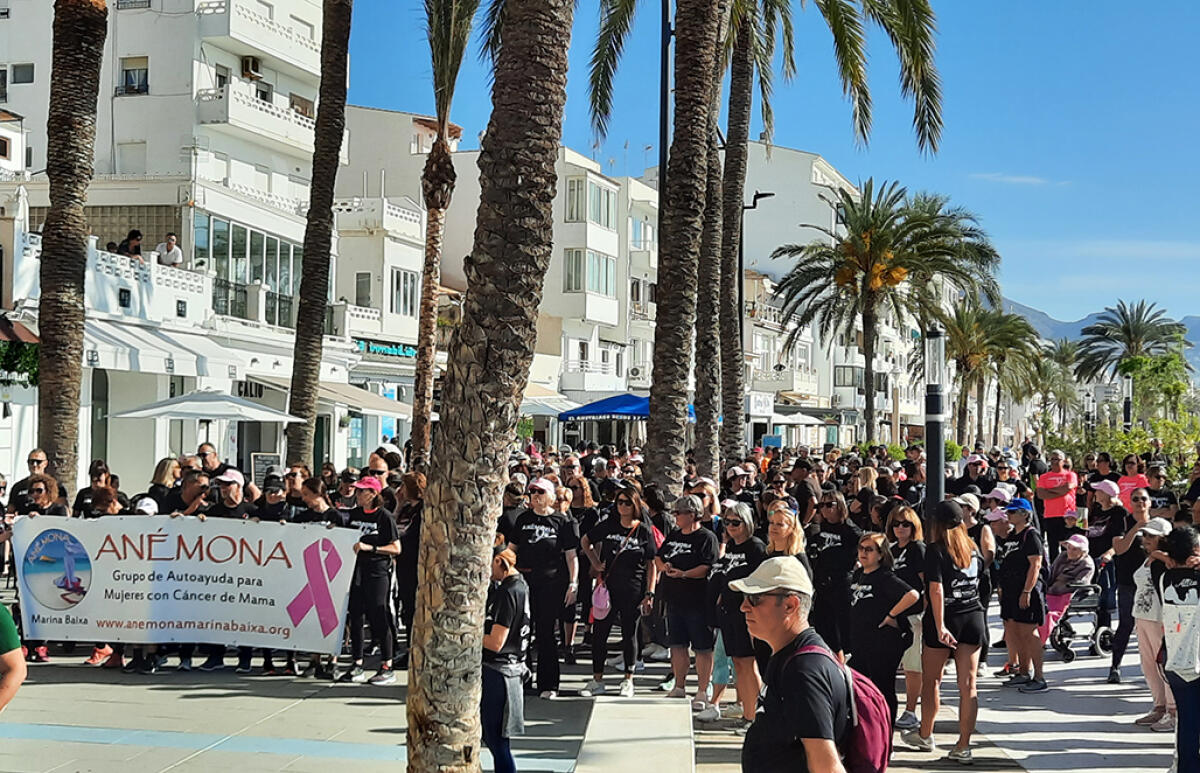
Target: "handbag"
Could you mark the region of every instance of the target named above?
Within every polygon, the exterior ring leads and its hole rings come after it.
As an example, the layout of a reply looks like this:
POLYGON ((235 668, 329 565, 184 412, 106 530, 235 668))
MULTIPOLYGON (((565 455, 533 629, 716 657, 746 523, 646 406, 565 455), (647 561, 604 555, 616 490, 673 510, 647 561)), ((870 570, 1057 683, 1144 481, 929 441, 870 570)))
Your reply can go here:
MULTIPOLYGON (((592 591, 592 602, 591 613, 592 621, 605 619, 611 611, 611 597, 605 583, 605 577, 601 576, 597 581, 592 591)), ((630 531, 624 539, 613 557, 613 562, 623 552, 640 524, 639 521, 634 523, 630 531)))

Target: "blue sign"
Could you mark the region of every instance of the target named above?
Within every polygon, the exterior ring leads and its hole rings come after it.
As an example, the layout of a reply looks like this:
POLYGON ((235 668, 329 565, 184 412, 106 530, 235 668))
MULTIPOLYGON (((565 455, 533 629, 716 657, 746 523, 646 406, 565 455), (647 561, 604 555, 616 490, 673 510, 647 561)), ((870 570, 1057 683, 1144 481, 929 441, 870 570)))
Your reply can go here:
POLYGON ((355 338, 354 343, 358 350, 363 353, 394 357, 407 358, 411 359, 416 357, 418 351, 415 347, 404 344, 397 344, 359 339, 355 338))
POLYGON ((763 435, 761 445, 764 448, 782 448, 783 444, 783 438, 778 435, 763 435))
MULTIPOLYGON (((387 417, 380 420, 380 431, 382 435, 391 438, 397 434, 395 417, 387 417)), ((387 388, 383 390, 383 396, 393 400, 396 399, 396 388, 387 388)))

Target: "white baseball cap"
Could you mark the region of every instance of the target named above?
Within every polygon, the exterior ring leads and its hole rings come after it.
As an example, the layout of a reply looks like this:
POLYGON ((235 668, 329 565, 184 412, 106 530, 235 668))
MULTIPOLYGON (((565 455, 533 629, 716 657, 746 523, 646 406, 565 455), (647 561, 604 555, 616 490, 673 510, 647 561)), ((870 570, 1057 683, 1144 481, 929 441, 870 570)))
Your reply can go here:
POLYGON ((781 589, 789 590, 813 596, 813 583, 807 569, 793 556, 781 556, 764 560, 750 575, 743 579, 731 581, 728 587, 737 592, 751 594, 759 594, 781 589))

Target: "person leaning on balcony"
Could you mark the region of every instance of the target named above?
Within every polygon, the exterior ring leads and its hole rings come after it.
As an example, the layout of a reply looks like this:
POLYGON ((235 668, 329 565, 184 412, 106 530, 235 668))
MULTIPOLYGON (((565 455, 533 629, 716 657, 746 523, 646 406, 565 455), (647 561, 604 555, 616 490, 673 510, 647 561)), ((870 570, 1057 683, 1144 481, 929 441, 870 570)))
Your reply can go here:
POLYGON ((178 240, 176 234, 172 232, 168 232, 165 237, 164 242, 158 244, 155 249, 158 254, 157 260, 160 265, 176 267, 181 267, 183 262, 183 254, 178 245, 178 240))
POLYGON ((142 233, 136 229, 131 229, 124 240, 117 246, 117 254, 136 258, 140 262, 145 262, 141 255, 141 249, 142 233))

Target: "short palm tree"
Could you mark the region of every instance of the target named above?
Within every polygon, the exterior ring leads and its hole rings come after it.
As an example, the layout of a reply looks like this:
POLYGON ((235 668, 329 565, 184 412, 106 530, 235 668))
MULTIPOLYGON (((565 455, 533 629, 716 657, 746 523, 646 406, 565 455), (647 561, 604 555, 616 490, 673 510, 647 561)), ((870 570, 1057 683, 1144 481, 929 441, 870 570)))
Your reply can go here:
POLYGON ((422 177, 422 187, 427 219, 417 353, 415 368, 412 437, 413 468, 424 471, 429 454, 435 372, 438 292, 446 213, 452 198, 457 176, 448 143, 451 137, 450 112, 460 67, 470 38, 474 18, 479 6, 479 0, 425 0, 427 35, 431 52, 437 135, 426 162, 422 177))
MULTIPOLYGON (((990 376, 996 383, 996 408, 993 422, 992 445, 999 445, 999 421, 1002 389, 1006 374, 1015 362, 1029 356, 1039 349, 1039 339, 1031 324, 1022 316, 990 308, 984 314, 985 330, 987 338, 987 360, 988 370, 983 376, 982 380, 984 388, 990 376)), ((984 436, 984 402, 986 396, 981 388, 980 399, 977 408, 978 416, 977 439, 982 441, 984 436)))
POLYGON ((985 322, 987 309, 972 301, 956 306, 951 313, 942 315, 941 323, 945 330, 947 360, 955 364, 955 376, 958 388, 955 405, 956 442, 960 445, 967 444, 968 426, 968 399, 972 388, 981 393, 980 377, 988 363, 989 345, 985 322))
POLYGON ((906 190, 894 182, 876 187, 870 178, 863 184, 861 198, 841 191, 836 202, 842 210, 842 228, 835 230, 819 225, 810 225, 828 238, 805 245, 784 245, 774 250, 773 257, 795 259, 795 264, 781 280, 778 290, 786 320, 795 326, 785 343, 790 349, 803 326, 815 324, 825 341, 840 332, 853 342, 860 324, 863 338, 866 441, 875 440, 874 359, 880 316, 886 309, 901 326, 910 318, 921 318, 942 304, 933 298, 930 288, 948 283, 973 296, 981 292, 992 294, 999 257, 971 214, 959 208, 948 208, 943 200, 919 196, 909 200, 906 190))
POLYGON ((38 314, 41 343, 39 347, 38 440, 47 455, 50 473, 66 484, 68 497, 73 494, 78 473, 78 446, 82 377, 85 279, 89 229, 83 205, 92 179, 97 107, 101 67, 107 31, 108 12, 105 0, 57 0, 54 7, 48 122, 47 170, 50 204, 45 220, 39 275, 41 289, 38 314))
POLYGON ((334 216, 332 208, 336 176, 340 165, 340 152, 344 134, 348 68, 348 50, 352 13, 352 0, 323 0, 321 56, 321 75, 315 129, 310 196, 304 240, 304 250, 295 333, 289 412, 305 421, 290 424, 286 431, 288 464, 320 465, 313 454, 320 367, 323 352, 325 311, 327 306, 334 216))
POLYGON ((1083 336, 1079 344, 1080 355, 1075 372, 1080 379, 1090 380, 1115 374, 1120 362, 1129 357, 1143 355, 1155 355, 1167 353, 1172 345, 1182 342, 1185 347, 1190 347, 1191 343, 1182 340, 1187 331, 1184 325, 1166 316, 1165 310, 1143 300, 1131 305, 1120 299, 1115 307, 1106 307, 1095 323, 1087 326, 1081 331, 1083 336))

